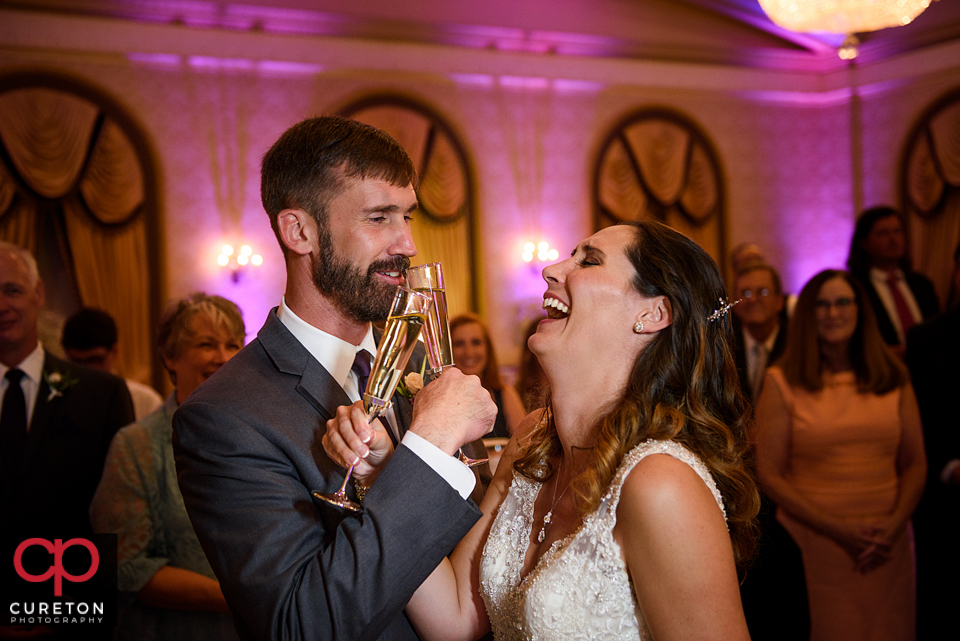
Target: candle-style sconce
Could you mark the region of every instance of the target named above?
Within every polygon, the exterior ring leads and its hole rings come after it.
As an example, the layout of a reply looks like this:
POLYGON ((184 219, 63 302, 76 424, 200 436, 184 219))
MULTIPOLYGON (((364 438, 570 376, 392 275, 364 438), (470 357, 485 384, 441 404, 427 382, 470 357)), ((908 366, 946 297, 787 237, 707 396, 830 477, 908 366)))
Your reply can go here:
POLYGON ((526 242, 523 248, 522 259, 533 266, 535 266, 539 263, 551 262, 556 261, 559 257, 559 253, 557 249, 551 248, 546 241, 541 241, 536 245, 532 242, 526 242))
POLYGON ((239 251, 235 251, 233 246, 229 245, 224 245, 217 259, 218 265, 231 270, 231 278, 234 283, 239 282, 242 272, 250 265, 258 267, 262 264, 263 260, 262 256, 258 254, 254 254, 252 248, 248 245, 242 245, 239 249, 239 251))

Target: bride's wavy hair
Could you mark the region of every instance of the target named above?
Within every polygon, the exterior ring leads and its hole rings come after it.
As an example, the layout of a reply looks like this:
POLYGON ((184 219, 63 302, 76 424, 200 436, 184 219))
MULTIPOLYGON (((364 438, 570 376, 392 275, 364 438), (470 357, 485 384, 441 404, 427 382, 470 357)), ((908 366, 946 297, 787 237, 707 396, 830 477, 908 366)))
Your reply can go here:
MULTIPOLYGON (((733 337, 729 313, 710 321, 726 292, 715 261, 691 239, 658 222, 633 222, 636 239, 625 251, 635 270, 631 283, 642 297, 664 296, 671 302, 672 324, 659 332, 637 358, 622 397, 598 420, 592 458, 570 485, 582 515, 597 509, 626 453, 646 439, 673 440, 684 445, 702 459, 711 472, 723 498, 736 561, 742 568, 754 554, 756 545, 756 516, 760 507, 747 431, 750 405, 741 392, 732 349, 733 337)), ((521 475, 543 482, 555 474, 555 466, 562 449, 550 410, 544 410, 544 418, 521 446, 521 453, 514 466, 521 475)))

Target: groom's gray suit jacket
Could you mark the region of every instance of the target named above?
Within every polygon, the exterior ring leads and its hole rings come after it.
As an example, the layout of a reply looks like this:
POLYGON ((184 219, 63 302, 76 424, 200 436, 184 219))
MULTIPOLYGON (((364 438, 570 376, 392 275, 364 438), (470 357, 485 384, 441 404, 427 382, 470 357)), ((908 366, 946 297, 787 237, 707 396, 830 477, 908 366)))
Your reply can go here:
MULTIPOLYGON (((179 483, 189 516, 233 613, 238 630, 243 639, 417 639, 402 610, 413 592, 481 516, 477 506, 466 500, 410 450, 401 444, 363 500, 364 510, 359 516, 316 501, 310 491, 335 492, 342 483, 344 471, 326 456, 321 443, 326 421, 334 416, 338 406, 351 404, 342 388, 281 323, 273 309, 258 336, 188 398, 174 416, 174 446, 179 483)), ((409 400, 394 400, 401 431, 405 431, 411 416, 409 400)))

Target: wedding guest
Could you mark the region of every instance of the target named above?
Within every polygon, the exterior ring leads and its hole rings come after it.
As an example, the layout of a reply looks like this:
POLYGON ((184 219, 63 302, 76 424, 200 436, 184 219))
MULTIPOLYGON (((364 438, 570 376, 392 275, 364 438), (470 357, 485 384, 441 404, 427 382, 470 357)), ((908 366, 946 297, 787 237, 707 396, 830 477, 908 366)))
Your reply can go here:
MULTIPOLYGON (((8 541, 21 541, 38 536, 67 541, 76 538, 91 539, 92 532, 88 517, 89 504, 101 474, 110 439, 119 428, 133 420, 133 406, 124 381, 116 376, 61 360, 47 351, 40 341, 40 312, 47 298, 35 258, 29 251, 10 243, 0 241, 0 439, 0 534, 8 541)), ((51 617, 36 617, 36 624, 11 619, 0 625, 0 638, 58 639, 69 638, 69 633, 51 624, 51 617)), ((109 639, 111 627, 94 623, 85 627, 84 639, 109 639)), ((74 583, 63 582, 64 601, 77 600, 74 583)), ((18 577, 4 585, 19 595, 18 577)), ((82 587, 101 583, 105 573, 101 572, 82 587)))
POLYGON ((812 639, 827 640, 863 639, 908 641, 915 637, 914 563, 910 519, 923 489, 926 467, 919 414, 908 374, 899 359, 884 345, 864 291, 848 272, 827 269, 813 277, 801 291, 783 359, 770 368, 755 412, 757 471, 763 490, 778 506, 777 517, 801 548, 809 597, 812 639))
POLYGON ((454 364, 465 374, 479 376, 483 387, 489 391, 497 407, 497 415, 492 429, 485 437, 509 438, 526 414, 519 395, 513 386, 503 381, 500 374, 498 361, 487 327, 476 314, 463 314, 451 319, 450 326, 454 364))
POLYGON ((936 315, 939 311, 939 304, 933 284, 923 275, 911 270, 900 212, 890 207, 879 206, 865 210, 857 220, 848 255, 847 267, 864 288, 870 305, 875 314, 879 330, 884 340, 898 355, 903 356, 906 334, 912 326, 936 315))
MULTIPOLYGON (((514 435, 483 502, 484 517, 416 593, 406 610, 422 639, 476 639, 492 626, 496 639, 614 638, 619 639, 749 639, 739 599, 736 563, 750 557, 758 496, 746 463, 748 404, 740 392, 730 348, 731 334, 721 275, 714 261, 693 241, 660 223, 644 222, 607 227, 579 244, 572 258, 543 269, 547 314, 529 343, 545 370, 551 389, 551 407, 529 414, 514 435)), ((347 443, 359 443, 369 430, 358 412, 328 422, 324 445, 330 454, 349 461, 358 455, 347 443)), ((390 450, 388 440, 373 438, 370 448, 390 450)), ((364 464, 361 475, 375 473, 375 466, 364 464)))
POLYGON ((734 316, 734 331, 735 359, 743 388, 754 402, 759 396, 766 367, 776 361, 783 352, 786 341, 788 319, 785 313, 785 298, 779 274, 774 268, 763 263, 755 263, 743 269, 736 277, 733 290, 733 299, 741 301, 732 308, 734 316))
MULTIPOLYGON (((776 506, 761 492, 761 509, 758 519, 761 534, 757 557, 748 569, 741 585, 741 596, 752 641, 763 641, 767 639, 794 639, 798 641, 809 639, 810 627, 806 588, 800 548, 775 517, 776 506)), ((742 388, 755 401, 759 396, 766 367, 781 356, 785 347, 789 320, 785 312, 785 299, 779 275, 773 267, 761 262, 753 262, 741 270, 734 282, 733 299, 740 301, 732 309, 734 316, 734 357, 742 388)))
MULTIPOLYGON (((119 354, 118 334, 115 320, 108 312, 94 308, 83 308, 70 317, 64 325, 61 344, 67 357, 71 362, 118 375, 116 364, 119 354)), ((133 401, 136 420, 144 418, 163 404, 163 399, 158 392, 151 387, 133 379, 125 378, 127 387, 133 401)))
MULTIPOLYGON (((412 160, 394 139, 374 127, 337 117, 315 117, 299 123, 284 132, 265 155, 261 165, 261 199, 285 259, 286 291, 254 339, 181 404, 174 417, 174 448, 179 486, 189 515, 244 639, 417 639, 403 609, 412 593, 481 516, 469 497, 476 484, 476 476, 453 455, 460 446, 478 439, 491 427, 497 409, 478 379, 451 368, 418 392, 413 405, 398 394, 384 420, 373 421, 377 439, 399 442, 373 488, 351 484, 347 490, 352 501, 362 500, 363 512, 347 512, 316 498, 315 493, 333 493, 342 486, 346 470, 325 455, 320 444, 326 422, 344 405, 362 414, 360 397, 380 340, 371 323, 386 319, 403 272, 416 252, 409 225, 417 207, 417 176, 412 160)), ((424 352, 416 349, 409 367, 418 371, 424 352)))
POLYGON ((172 443, 172 420, 175 409, 244 345, 245 329, 239 308, 225 298, 197 293, 170 306, 159 321, 158 352, 175 388, 163 405, 149 416, 119 431, 111 444, 103 475, 90 508, 91 521, 96 532, 118 533, 120 608, 115 636, 118 641, 179 641, 229 639, 237 638, 222 591, 190 523, 177 482, 172 443))
POLYGON ((4 242, 0 244, 0 394, 3 398, 0 413, 0 534, 22 533, 64 538, 83 537, 91 533, 88 513, 90 502, 100 478, 110 441, 118 429, 134 420, 133 406, 126 385, 119 377, 64 361, 47 352, 39 342, 38 315, 45 302, 45 292, 35 258, 23 248, 4 242))

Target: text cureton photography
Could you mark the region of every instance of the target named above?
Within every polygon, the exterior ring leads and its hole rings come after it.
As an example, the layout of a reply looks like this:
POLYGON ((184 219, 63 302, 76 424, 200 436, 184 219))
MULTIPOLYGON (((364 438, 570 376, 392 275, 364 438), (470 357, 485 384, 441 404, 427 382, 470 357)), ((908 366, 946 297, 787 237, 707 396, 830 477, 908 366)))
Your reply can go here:
POLYGON ((82 537, 54 536, 7 536, 0 540, 2 555, 9 559, 2 571, 2 615, 0 626, 113 626, 116 618, 117 550, 117 535, 87 535, 82 537))

